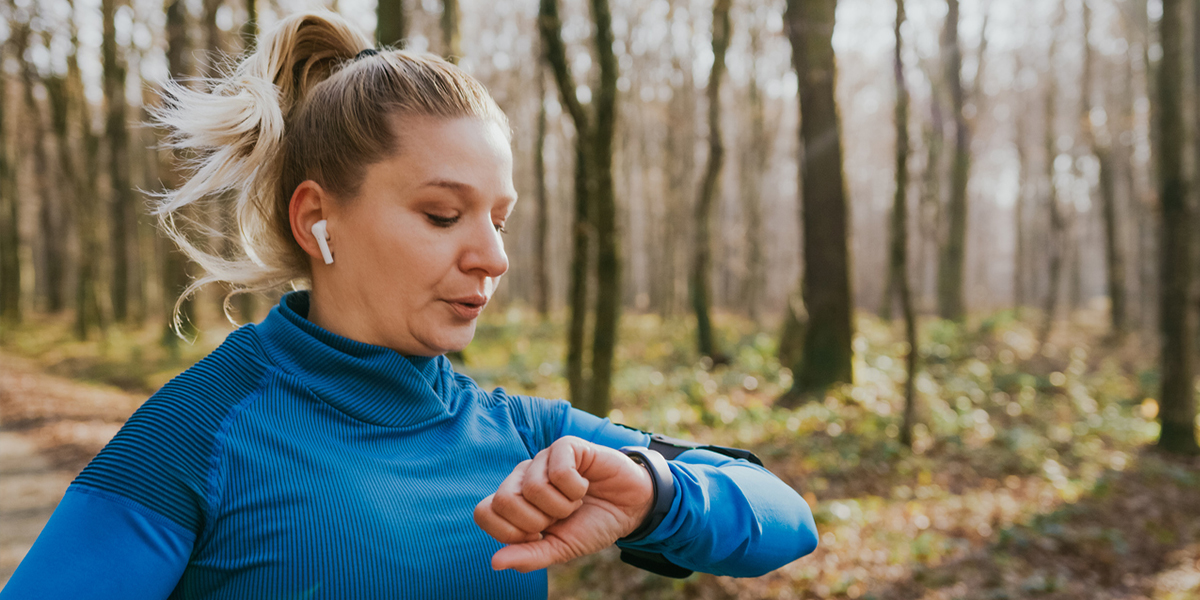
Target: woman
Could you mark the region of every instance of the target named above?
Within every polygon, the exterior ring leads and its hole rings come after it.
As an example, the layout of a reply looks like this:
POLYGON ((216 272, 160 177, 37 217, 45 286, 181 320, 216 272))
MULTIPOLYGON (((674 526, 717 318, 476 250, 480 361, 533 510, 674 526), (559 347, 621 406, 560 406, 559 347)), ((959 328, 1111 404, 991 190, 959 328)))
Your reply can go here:
POLYGON ((444 353, 464 348, 508 264, 500 234, 516 200, 507 119, 481 85, 451 64, 423 53, 366 50, 370 42, 335 15, 323 13, 288 17, 262 39, 259 48, 210 94, 171 87, 160 121, 173 130, 175 147, 196 153, 195 171, 182 187, 161 199, 160 210, 168 233, 210 274, 195 285, 220 280, 248 290, 311 281, 311 290, 287 294, 262 323, 237 329, 217 350, 152 396, 72 484, 46 527, 0 597, 16 598, 545 598, 546 567, 620 543, 629 562, 676 577, 694 570, 741 576, 760 575, 812 551, 817 541, 810 511, 797 493, 758 465, 725 449, 688 449, 574 410, 565 402, 484 392, 469 378, 454 373, 444 353), (183 217, 198 221, 235 195, 240 259, 211 254, 193 243, 183 217), (674 457, 669 464, 648 445, 674 457))

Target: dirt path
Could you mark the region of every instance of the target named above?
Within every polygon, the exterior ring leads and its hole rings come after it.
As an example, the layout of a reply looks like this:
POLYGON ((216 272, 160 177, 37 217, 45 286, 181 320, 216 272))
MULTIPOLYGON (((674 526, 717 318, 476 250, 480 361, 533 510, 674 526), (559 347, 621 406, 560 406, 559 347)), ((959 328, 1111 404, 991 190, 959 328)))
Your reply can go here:
POLYGON ((144 401, 146 397, 111 388, 91 385, 45 374, 31 361, 0 353, 0 587, 6 582, 37 537, 70 483, 91 458, 108 442, 132 412, 144 401))

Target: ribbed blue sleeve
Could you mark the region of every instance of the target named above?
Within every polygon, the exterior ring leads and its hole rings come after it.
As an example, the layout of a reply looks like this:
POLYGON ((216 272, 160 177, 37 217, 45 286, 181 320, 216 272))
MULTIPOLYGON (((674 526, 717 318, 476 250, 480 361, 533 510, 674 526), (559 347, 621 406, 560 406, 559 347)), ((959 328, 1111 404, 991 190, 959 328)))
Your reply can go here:
POLYGON ((75 479, 74 483, 125 497, 166 517, 188 531, 199 532, 210 507, 212 481, 223 437, 231 421, 255 398, 267 368, 255 356, 261 353, 249 329, 244 328, 231 334, 222 346, 160 389, 135 412, 116 435, 75 479))
POLYGON ((86 598, 97 600, 118 600, 165 599, 172 592, 187 564, 195 536, 161 515, 125 498, 74 484, 68 490, 33 546, 0 594, 2 600, 50 600, 86 598))
MULTIPOLYGON (((695 449, 684 452, 669 463, 675 479, 676 495, 669 513, 657 529, 644 539, 620 546, 663 555, 674 564, 690 569, 720 575, 751 577, 759 576, 810 553, 817 547, 817 533, 810 507, 798 493, 765 469, 742 459, 735 459, 706 450, 695 449)), ((561 423, 560 435, 572 435, 600 444, 616 448, 628 445, 648 446, 649 435, 571 408, 561 423)))

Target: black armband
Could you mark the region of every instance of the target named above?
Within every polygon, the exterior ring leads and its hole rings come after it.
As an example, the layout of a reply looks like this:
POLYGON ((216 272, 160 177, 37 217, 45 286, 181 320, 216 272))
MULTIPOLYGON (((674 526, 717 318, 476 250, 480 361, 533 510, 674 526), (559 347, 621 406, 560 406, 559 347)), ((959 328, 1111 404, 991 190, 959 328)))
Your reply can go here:
POLYGON ((736 459, 744 459, 759 466, 763 466, 762 461, 754 454, 748 450, 712 445, 706 445, 670 437, 659 434, 651 434, 651 440, 648 447, 660 453, 668 460, 672 460, 685 451, 696 449, 706 450, 727 456, 736 459))

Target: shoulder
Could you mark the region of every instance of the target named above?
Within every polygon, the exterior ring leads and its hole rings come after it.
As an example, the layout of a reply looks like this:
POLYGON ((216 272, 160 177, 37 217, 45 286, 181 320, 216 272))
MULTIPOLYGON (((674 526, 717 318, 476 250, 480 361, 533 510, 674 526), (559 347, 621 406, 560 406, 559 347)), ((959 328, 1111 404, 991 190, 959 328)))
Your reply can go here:
POLYGON ((236 407, 262 387, 265 378, 272 369, 253 331, 253 326, 245 326, 231 333, 217 349, 162 387, 128 421, 125 429, 151 426, 168 427, 179 433, 213 431, 236 407))
POLYGON ((571 405, 566 401, 523 395, 511 394, 499 386, 489 393, 485 391, 471 378, 460 373, 455 373, 456 383, 461 393, 470 394, 479 404, 479 409, 509 420, 521 437, 531 456, 550 445, 558 436, 565 416, 571 405))
POLYGON ((146 506, 189 530, 195 530, 207 505, 207 494, 218 436, 241 408, 256 396, 272 369, 264 354, 250 325, 234 332, 212 353, 172 380, 151 397, 134 413, 117 434, 75 480, 77 484, 119 495, 146 506))

